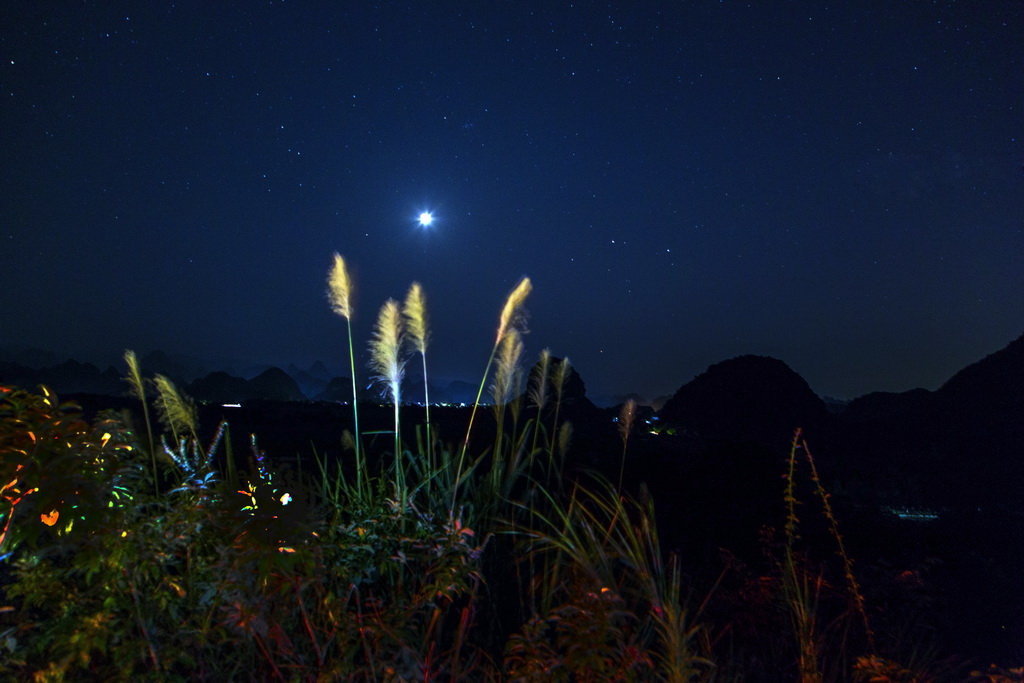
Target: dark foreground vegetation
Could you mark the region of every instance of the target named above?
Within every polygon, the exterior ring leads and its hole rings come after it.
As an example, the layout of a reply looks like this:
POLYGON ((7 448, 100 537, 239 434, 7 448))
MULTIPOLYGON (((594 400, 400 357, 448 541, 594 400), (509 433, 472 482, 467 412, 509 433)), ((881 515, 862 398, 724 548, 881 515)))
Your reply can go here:
MULTIPOLYGON (((842 513, 866 515, 853 505, 839 509, 799 428, 778 459, 717 454, 726 467, 706 468, 700 457, 682 471, 648 442, 641 467, 628 466, 639 441, 660 439, 633 402, 627 402, 605 431, 573 434, 570 363, 543 354, 520 391, 521 314, 530 281, 524 280, 507 300, 476 404, 461 411, 402 407, 401 386, 410 345, 425 363, 427 330, 416 287, 402 309, 391 301, 382 309, 373 346, 375 374, 385 387, 386 406, 341 405, 345 428, 333 449, 307 443, 299 429, 287 454, 263 453, 257 424, 201 424, 213 411, 200 410, 163 375, 147 379, 131 351, 125 357, 132 401, 89 418, 44 388, 38 393, 0 386, 0 676, 12 680, 243 680, 866 681, 1024 681, 1023 671, 954 656, 927 565, 888 564, 882 555, 855 564, 864 531, 847 534, 842 513), (747 534, 738 519, 762 515, 761 533, 747 534), (491 406, 479 400, 490 378, 491 406)), ((334 310, 348 318, 347 279, 339 256, 331 280, 334 310)), ((883 536, 902 520, 892 515, 853 525, 883 536)))

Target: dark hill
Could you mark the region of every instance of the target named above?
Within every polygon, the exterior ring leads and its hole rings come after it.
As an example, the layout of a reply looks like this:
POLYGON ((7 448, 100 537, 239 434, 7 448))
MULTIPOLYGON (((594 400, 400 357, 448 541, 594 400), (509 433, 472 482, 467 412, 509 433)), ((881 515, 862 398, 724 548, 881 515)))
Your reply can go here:
POLYGON ((325 382, 332 380, 332 375, 330 371, 322 361, 316 360, 307 371, 309 375, 325 382))
POLYGON ((666 402, 659 415, 662 422, 707 443, 726 442, 755 442, 767 445, 787 445, 795 428, 802 427, 810 434, 829 422, 825 404, 811 389, 803 378, 778 359, 763 356, 745 355, 713 365, 681 388, 666 402))
POLYGON ((921 387, 903 392, 873 392, 857 398, 849 402, 839 413, 843 420, 853 422, 862 422, 894 417, 903 418, 910 416, 918 416, 929 407, 933 393, 921 387))
POLYGON ((318 401, 339 402, 351 402, 353 386, 351 378, 347 377, 336 377, 329 380, 324 390, 313 398, 318 401))
POLYGON ((329 379, 322 379, 304 370, 293 364, 289 364, 286 370, 287 374, 295 380, 304 396, 311 397, 315 396, 321 393, 326 389, 329 379))
POLYGON ((94 364, 68 360, 55 366, 36 369, 9 362, 0 362, 0 383, 23 387, 32 390, 36 389, 38 385, 46 385, 60 394, 81 392, 115 396, 125 393, 127 386, 113 367, 101 372, 94 364))
POLYGON ((1024 335, 1011 342, 1008 346, 961 370, 935 392, 927 419, 922 425, 921 439, 930 446, 932 465, 949 467, 950 498, 962 498, 966 484, 972 493, 972 503, 1004 506, 1024 514, 1024 501, 1019 492, 1024 477, 1024 335))
POLYGON ((956 430, 967 429, 974 431, 1012 427, 1015 434, 1024 433, 1024 334, 1000 350, 991 354, 959 371, 935 392, 933 409, 942 421, 952 420, 956 430))
POLYGON ((238 403, 252 399, 253 394, 248 381, 242 378, 233 376, 225 372, 217 371, 195 381, 187 389, 188 394, 197 400, 215 403, 238 403))
POLYGON ((250 388, 254 396, 261 399, 280 401, 300 401, 306 399, 296 381, 283 370, 272 366, 249 381, 250 388))

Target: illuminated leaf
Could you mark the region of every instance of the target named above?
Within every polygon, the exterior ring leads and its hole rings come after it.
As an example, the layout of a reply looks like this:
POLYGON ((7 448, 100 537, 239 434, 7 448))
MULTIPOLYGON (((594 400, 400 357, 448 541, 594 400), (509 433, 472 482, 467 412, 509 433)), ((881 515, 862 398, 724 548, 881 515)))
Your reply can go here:
POLYGON ((40 515, 41 521, 48 526, 54 526, 57 521, 59 517, 59 512, 55 509, 49 513, 45 513, 40 515))

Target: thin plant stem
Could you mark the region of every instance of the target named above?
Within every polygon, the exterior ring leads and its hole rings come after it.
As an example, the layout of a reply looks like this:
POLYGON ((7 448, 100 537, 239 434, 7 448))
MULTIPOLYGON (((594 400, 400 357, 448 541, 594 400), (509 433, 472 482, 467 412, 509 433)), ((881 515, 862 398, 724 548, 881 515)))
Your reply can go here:
POLYGON ((863 595, 853 572, 852 561, 846 550, 844 542, 838 528, 838 522, 833 512, 829 499, 829 495, 825 490, 822 484, 812 455, 807 444, 806 440, 801 440, 803 451, 811 471, 811 479, 815 486, 816 493, 821 499, 824 513, 830 525, 830 531, 837 543, 839 553, 843 562, 845 578, 853 600, 862 622, 870 650, 873 655, 876 651, 874 633, 870 626, 863 595))
POLYGON ((619 428, 623 443, 623 447, 621 460, 617 491, 621 496, 624 475, 624 471, 628 442, 636 416, 636 403, 634 399, 630 398, 625 403, 622 408, 619 418, 619 428))
POLYGON ((339 253, 335 252, 333 256, 333 263, 328 275, 328 281, 327 295, 332 310, 346 319, 347 327, 352 388, 352 400, 354 420, 354 435, 353 444, 355 455, 357 474, 357 489, 358 495, 363 496, 363 474, 364 466, 361 444, 358 413, 358 395, 355 369, 354 350, 351 320, 353 311, 352 302, 352 283, 344 259, 339 253))
POLYGON ((798 650, 797 657, 801 683, 817 683, 821 681, 821 674, 818 662, 818 648, 816 636, 816 611, 823 579, 819 573, 812 592, 807 569, 798 567, 795 555, 795 545, 799 520, 796 511, 797 500, 795 493, 796 452, 801 446, 802 430, 798 428, 794 433, 789 456, 784 499, 787 510, 785 529, 785 563, 783 567, 782 583, 798 650))
POLYGON ((363 488, 363 476, 364 466, 360 443, 360 434, 358 410, 358 399, 354 357, 353 340, 350 318, 346 318, 348 335, 350 366, 352 378, 352 386, 354 426, 354 446, 357 475, 357 490, 362 496, 363 488))
POLYGON ((420 355, 422 360, 426 427, 426 457, 431 473, 435 470, 431 429, 429 393, 426 354, 429 337, 429 330, 427 318, 425 297, 422 287, 418 282, 414 282, 411 286, 404 303, 403 314, 406 323, 407 339, 420 355))

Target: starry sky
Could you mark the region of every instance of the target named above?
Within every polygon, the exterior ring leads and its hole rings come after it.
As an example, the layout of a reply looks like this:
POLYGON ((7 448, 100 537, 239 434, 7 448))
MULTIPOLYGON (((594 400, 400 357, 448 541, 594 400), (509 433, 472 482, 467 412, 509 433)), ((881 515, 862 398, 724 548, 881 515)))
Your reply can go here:
POLYGON ((348 361, 344 321, 330 311, 324 291, 333 251, 347 258, 355 281, 354 335, 362 357, 380 306, 419 280, 427 295, 433 335, 428 357, 434 378, 480 380, 505 296, 524 274, 532 279, 528 361, 545 348, 572 360, 592 394, 669 394, 713 363, 748 352, 782 358, 822 395, 851 398, 871 391, 937 387, 961 367, 1005 346, 1024 331, 1024 8, 1020 0, 822 3, 793 1, 544 2, 153 2, 12 0, 0 7, 0 346, 41 347, 87 360, 117 359, 125 347, 252 362, 309 364, 318 358, 339 369, 348 361), (416 222, 423 210, 436 216, 427 229, 416 222))

